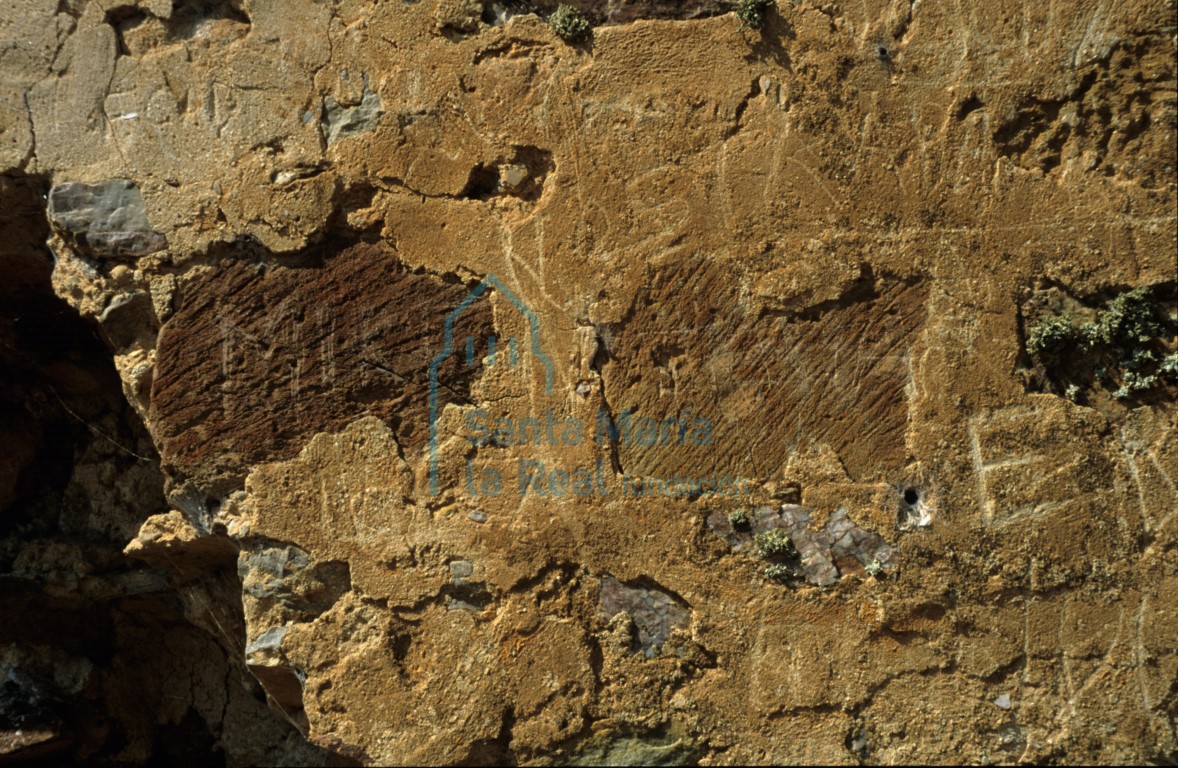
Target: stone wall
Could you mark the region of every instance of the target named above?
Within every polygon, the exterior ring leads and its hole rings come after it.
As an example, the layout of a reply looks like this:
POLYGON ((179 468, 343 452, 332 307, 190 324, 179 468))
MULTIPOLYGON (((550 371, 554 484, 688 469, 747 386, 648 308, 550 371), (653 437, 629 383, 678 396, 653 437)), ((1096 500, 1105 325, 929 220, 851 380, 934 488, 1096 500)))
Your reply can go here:
POLYGON ((163 758, 275 764, 1131 762, 1178 760, 1178 319, 1175 7, 1169 1, 778 3, 750 27, 748 2, 578 2, 592 30, 569 43, 547 22, 557 5, 467 0, 17 0, 0 17, 0 270, 2 560, 0 658, 0 756, 54 755, 128 764, 163 758))

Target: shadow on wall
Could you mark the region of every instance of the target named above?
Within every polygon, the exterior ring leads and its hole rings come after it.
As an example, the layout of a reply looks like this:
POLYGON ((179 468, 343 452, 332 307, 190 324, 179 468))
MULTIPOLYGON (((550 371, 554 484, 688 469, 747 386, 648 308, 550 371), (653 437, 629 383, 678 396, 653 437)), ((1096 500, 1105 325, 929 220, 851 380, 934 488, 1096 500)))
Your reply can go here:
POLYGON ((111 357, 96 327, 80 318, 51 288, 52 256, 46 247, 45 180, 34 177, 6 174, 0 177, 0 617, 0 763, 55 764, 66 761, 219 765, 293 761, 322 763, 322 753, 305 742, 293 727, 267 708, 260 688, 241 667, 240 585, 230 562, 183 585, 121 552, 148 516, 166 510, 159 464, 147 432, 125 400, 111 357))

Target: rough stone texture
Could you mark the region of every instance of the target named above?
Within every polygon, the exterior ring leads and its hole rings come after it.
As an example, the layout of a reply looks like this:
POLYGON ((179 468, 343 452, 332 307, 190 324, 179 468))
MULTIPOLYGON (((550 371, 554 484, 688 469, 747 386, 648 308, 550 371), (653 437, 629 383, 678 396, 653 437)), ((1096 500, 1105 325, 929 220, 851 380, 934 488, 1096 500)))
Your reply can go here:
POLYGON ((649 658, 659 651, 674 630, 686 630, 690 623, 690 612, 679 599, 655 587, 642 585, 626 585, 609 576, 602 579, 600 587, 600 602, 601 616, 607 621, 620 614, 628 614, 637 629, 637 643, 649 658))
POLYGON ((381 113, 379 95, 365 87, 359 104, 349 107, 341 105, 332 97, 327 97, 324 101, 324 132, 328 144, 373 129, 376 125, 381 113))
POLYGON ((679 446, 673 451, 632 441, 621 446, 620 465, 639 474, 670 475, 673 464, 700 476, 719 459, 769 478, 806 440, 830 444, 853 477, 881 477, 904 466, 908 404, 903 393, 909 374, 906 360, 925 321, 927 291, 923 286, 873 279, 869 269, 827 304, 802 315, 764 307, 750 308, 740 298, 741 287, 728 271, 699 256, 655 276, 635 299, 636 305, 619 333, 608 329, 601 383, 612 399, 642 413, 662 413, 668 402, 692 408, 692 416, 708 418, 720 435, 711 445, 679 446), (752 413, 756 419, 778 427, 762 433, 741 434, 752 413), (673 334, 626 332, 626 328, 665 327, 675 329, 673 334))
MULTIPOLYGON (((365 411, 397 424, 398 441, 407 449, 420 449, 428 438, 429 364, 442 343, 444 316, 467 295, 465 286, 405 270, 388 248, 360 243, 331 254, 322 265, 290 267, 226 259, 183 286, 174 294, 175 312, 161 329, 151 386, 149 418, 164 449, 166 469, 178 477, 190 478, 204 493, 220 495, 240 486, 248 469, 258 463, 292 456, 316 432, 339 429, 365 411)), ((455 356, 438 373, 440 403, 468 401, 470 370, 455 356)), ((484 303, 459 319, 452 331, 460 341, 469 336, 485 339, 493 331, 489 307, 484 303)))
POLYGON ((874 575, 889 574, 896 571, 895 550, 878 535, 860 528, 848 517, 846 507, 841 506, 830 515, 822 527, 813 526, 811 509, 787 503, 779 508, 769 506, 759 507, 739 526, 721 512, 713 512, 707 519, 708 527, 727 542, 736 552, 748 555, 758 554, 757 536, 776 530, 786 532, 795 550, 788 558, 791 574, 818 586, 829 586, 838 582, 843 572, 856 572, 874 575))
POLYGON ((50 191, 48 201, 48 216, 51 224, 81 252, 91 256, 130 258, 139 257, 162 250, 167 246, 166 237, 150 229, 141 192, 134 182, 124 179, 117 179, 97 184, 65 183, 54 186, 50 191))
POLYGON ((239 586, 230 569, 238 548, 227 539, 201 535, 177 512, 167 510, 159 461, 148 434, 127 403, 98 330, 53 295, 50 284, 51 257, 43 247, 49 232, 44 206, 48 183, 15 173, 0 180, 0 353, 0 634, 0 760, 140 764, 151 760, 231 764, 323 764, 324 753, 308 744, 293 724, 268 710, 265 691, 246 671, 239 586))
POLYGON ((0 638, 0 751, 134 762, 216 752, 235 764, 298 762, 397 763, 1171 762, 1178 759, 1178 417, 1175 382, 1159 381, 1145 398, 1113 399, 1091 385, 1072 400, 1025 343, 1046 299, 1094 313, 1128 288, 1150 285, 1159 304, 1154 352, 1172 354, 1178 344, 1175 8, 1168 1, 777 3, 757 31, 712 2, 579 3, 596 25, 589 40, 568 46, 542 20, 555 4, 277 0, 19 1, 0 18, 0 189, 5 197, 0 321, 6 446, 0 472, 6 625, 0 638), (798 554, 771 578, 752 537, 784 530, 798 554), (92 731, 42 703, 54 697, 115 713, 107 731, 92 731), (132 681, 132 649, 159 646, 146 687, 132 681), (89 628, 76 642, 60 640, 63 622, 89 628))

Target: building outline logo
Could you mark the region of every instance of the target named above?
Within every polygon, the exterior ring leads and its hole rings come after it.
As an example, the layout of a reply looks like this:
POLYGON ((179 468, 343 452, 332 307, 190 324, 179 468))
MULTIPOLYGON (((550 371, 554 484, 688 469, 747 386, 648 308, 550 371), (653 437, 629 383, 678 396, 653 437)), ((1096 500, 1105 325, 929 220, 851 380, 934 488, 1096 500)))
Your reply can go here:
MULTIPOLYGON (((439 416, 438 391, 439 385, 438 374, 441 364, 454 353, 453 331, 455 322, 473 303, 493 289, 509 301, 527 320, 531 342, 530 347, 532 355, 542 362, 545 372, 545 395, 552 395, 554 387, 554 367, 550 358, 543 352, 540 342, 540 329, 538 317, 510 290, 494 275, 494 274, 488 273, 445 318, 443 349, 430 361, 429 372, 430 434, 429 443, 429 475, 431 496, 438 496, 438 420, 439 416)), ((518 363, 516 339, 509 336, 509 365, 513 367, 518 363)), ((496 355, 495 344, 496 337, 491 335, 488 339, 488 351, 489 365, 494 365, 496 355)), ((467 364, 473 364, 473 337, 466 337, 467 364)))

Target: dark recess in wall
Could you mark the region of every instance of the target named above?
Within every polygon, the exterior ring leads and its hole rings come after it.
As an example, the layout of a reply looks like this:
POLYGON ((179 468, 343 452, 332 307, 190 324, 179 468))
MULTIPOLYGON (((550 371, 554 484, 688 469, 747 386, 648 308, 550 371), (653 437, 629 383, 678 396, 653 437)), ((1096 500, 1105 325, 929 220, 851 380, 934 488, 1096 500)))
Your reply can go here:
MULTIPOLYGON (((256 761, 233 753, 234 724, 226 724, 228 708, 211 718, 199 713, 196 680, 252 702, 255 717, 276 720, 268 728, 251 725, 251 735, 283 740, 294 728, 267 709, 261 689, 244 670, 232 673, 245 639, 240 615, 211 617, 205 595, 240 592, 232 562, 182 584, 121 552, 146 517, 167 510, 158 460, 144 426, 124 398, 110 354, 97 329, 54 294, 51 284, 53 257, 45 243, 49 234, 44 208, 48 182, 32 175, 0 175, 0 692, 0 764, 59 765, 66 761, 108 764, 221 765, 256 761), (192 658, 176 659, 176 647, 193 649, 192 658), (225 633, 208 631, 212 624, 228 627, 225 633)), ((254 743, 249 746, 260 754, 270 745, 254 743)))

